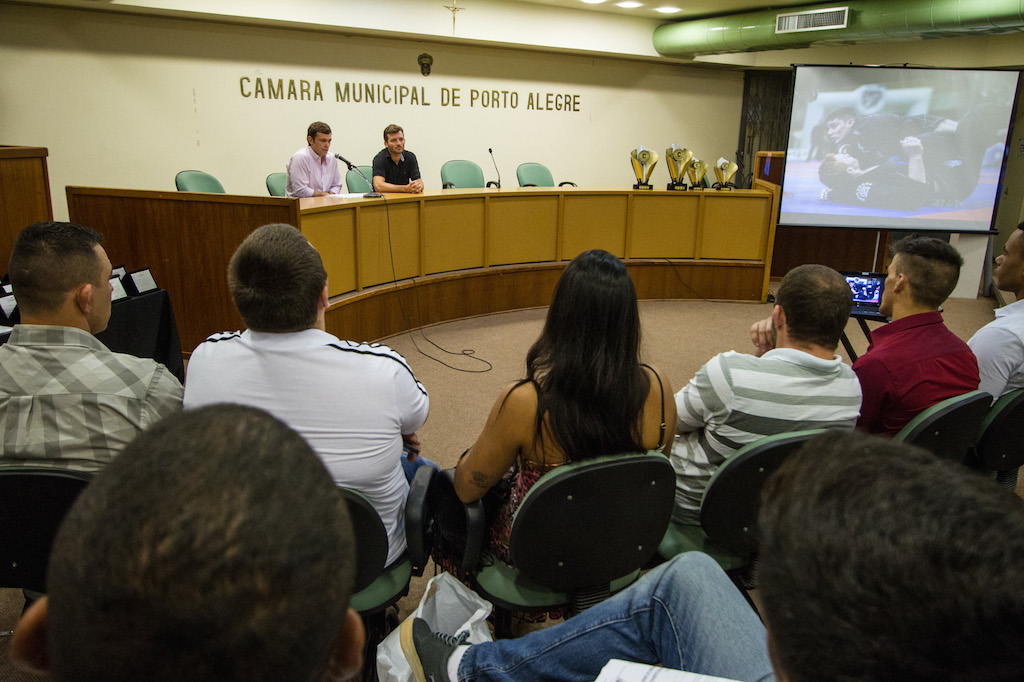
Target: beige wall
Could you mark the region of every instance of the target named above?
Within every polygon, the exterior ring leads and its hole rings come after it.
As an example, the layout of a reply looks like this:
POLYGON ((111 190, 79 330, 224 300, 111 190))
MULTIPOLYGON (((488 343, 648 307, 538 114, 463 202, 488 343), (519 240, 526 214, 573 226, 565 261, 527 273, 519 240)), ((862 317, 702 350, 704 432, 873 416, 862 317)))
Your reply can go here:
MULTIPOLYGON (((663 153, 674 142, 710 161, 735 155, 742 94, 742 73, 637 61, 376 38, 83 11, 0 5, 0 143, 47 146, 55 217, 66 218, 65 185, 171 190, 176 171, 195 167, 215 174, 230 193, 265 195, 264 176, 283 167, 289 156, 304 143, 305 128, 311 120, 323 119, 334 127, 334 150, 363 165, 383 146, 381 132, 388 122, 404 125, 409 148, 419 156, 427 188, 440 188, 439 168, 446 159, 467 158, 481 164, 488 179, 495 179, 487 148, 493 147, 504 185, 516 186, 515 167, 524 160, 547 163, 557 180, 572 179, 582 186, 621 187, 634 182, 626 155, 639 144, 663 153), (421 88, 428 105, 335 102, 335 82, 383 84, 421 88), (324 101, 242 97, 242 78, 251 93, 257 78, 282 79, 320 83, 324 101), (578 95, 579 112, 527 110, 529 93, 578 95), (518 92, 517 109, 470 106, 472 89, 518 92), (441 106, 442 88, 462 90, 461 107, 441 106), (415 59, 423 51, 435 57, 432 75, 423 78, 415 59)), ((668 180, 663 160, 652 177, 660 185, 668 180)))

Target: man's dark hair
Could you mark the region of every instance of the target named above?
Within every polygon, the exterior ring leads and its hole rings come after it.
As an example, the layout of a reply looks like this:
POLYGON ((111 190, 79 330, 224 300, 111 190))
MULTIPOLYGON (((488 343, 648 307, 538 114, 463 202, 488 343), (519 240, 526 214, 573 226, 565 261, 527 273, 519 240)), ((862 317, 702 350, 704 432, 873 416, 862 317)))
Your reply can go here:
POLYGON ((1020 680, 1024 669, 1024 502, 1010 491, 959 464, 941 460, 920 449, 858 432, 830 432, 807 443, 766 484, 760 518, 759 589, 774 662, 781 673, 794 682, 825 680, 1020 680))
POLYGON ((254 331, 279 333, 299 331, 313 327, 317 318, 319 296, 328 278, 319 254, 296 228, 285 224, 270 224, 253 231, 236 250, 229 263, 228 280, 232 297, 248 328, 254 331))
POLYGON ((830 121, 838 119, 841 120, 856 120, 858 117, 856 111, 850 107, 842 107, 832 111, 821 120, 826 124, 830 121))
POLYGON ((13 292, 22 311, 31 314, 56 312, 61 308, 69 291, 83 283, 99 284, 102 276, 100 261, 93 247, 105 240, 102 234, 88 227, 68 222, 45 221, 35 223, 21 230, 15 241, 9 263, 9 273, 13 292))
POLYGON ((909 281, 911 298, 915 303, 937 309, 953 291, 958 281, 960 269, 964 262, 958 251, 950 244, 937 238, 911 235, 895 244, 892 249, 893 257, 900 255, 897 271, 905 275, 909 281))
POLYGON ((404 132, 402 127, 396 124, 390 124, 384 129, 383 136, 385 143, 388 141, 388 136, 398 133, 404 132))
POLYGON ((55 540, 48 571, 48 640, 52 670, 56 680, 161 681, 236 681, 321 680, 344 624, 354 577, 354 539, 346 506, 324 466, 301 437, 264 411, 238 405, 218 405, 172 415, 143 433, 97 475, 71 509, 55 540))
POLYGON ((331 135, 332 131, 329 125, 320 121, 315 121, 308 126, 307 133, 307 137, 315 140, 318 133, 327 135, 331 135))
POLYGON ((778 291, 776 301, 782 308, 786 316, 787 331, 792 339, 816 344, 834 350, 838 345, 852 309, 852 291, 843 276, 833 269, 823 265, 807 264, 796 267, 788 272, 783 279, 778 291))

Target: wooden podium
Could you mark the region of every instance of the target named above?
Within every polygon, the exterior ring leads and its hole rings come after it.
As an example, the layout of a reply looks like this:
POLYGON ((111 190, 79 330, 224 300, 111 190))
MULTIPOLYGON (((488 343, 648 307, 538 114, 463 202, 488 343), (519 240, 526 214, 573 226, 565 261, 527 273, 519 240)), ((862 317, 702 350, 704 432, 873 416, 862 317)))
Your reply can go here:
POLYGON ((49 150, 41 147, 13 146, 0 145, 0 264, 0 271, 6 272, 14 240, 22 228, 39 221, 52 220, 53 216, 46 159, 49 150))

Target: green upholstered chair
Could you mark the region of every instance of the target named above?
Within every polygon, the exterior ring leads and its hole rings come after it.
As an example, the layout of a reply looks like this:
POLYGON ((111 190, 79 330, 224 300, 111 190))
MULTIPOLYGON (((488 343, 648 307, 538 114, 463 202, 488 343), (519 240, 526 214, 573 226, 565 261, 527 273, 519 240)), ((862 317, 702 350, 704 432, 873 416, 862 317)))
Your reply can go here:
POLYGON ((918 414, 894 436, 894 440, 921 447, 932 452, 942 458, 964 463, 970 450, 976 444, 982 423, 991 406, 992 396, 984 391, 977 390, 941 401, 918 414))
MULTIPOLYGON (((519 165, 517 169, 517 177, 520 187, 553 187, 555 183, 552 175, 549 169, 540 163, 528 162, 519 165)), ((576 186, 576 184, 570 181, 559 182, 559 186, 576 186)))
POLYGON ((671 522, 658 548, 658 554, 666 560, 686 551, 701 551, 711 556, 739 585, 745 578, 745 574, 755 561, 757 549, 757 525, 762 487, 769 476, 778 469, 788 456, 798 450, 809 439, 826 431, 825 429, 813 429, 766 436, 741 448, 724 462, 712 476, 701 500, 700 525, 671 522))
POLYGON ((369 193, 374 191, 371 184, 373 176, 372 170, 372 166, 356 166, 365 176, 366 180, 356 170, 348 170, 346 173, 345 183, 349 193, 369 193))
POLYGON ((59 526, 73 503, 92 478, 91 473, 31 466, 8 466, 0 469, 0 587, 24 589, 27 597, 38 596, 27 593, 46 593, 46 573, 51 547, 59 526))
POLYGON ((287 184, 287 172, 276 172, 269 174, 266 178, 266 184, 269 194, 276 197, 285 197, 287 184))
POLYGON ((1019 467, 1024 466, 1024 387, 1010 392, 999 398, 989 410, 982 422, 978 441, 969 460, 970 465, 996 472, 996 479, 1012 491, 1016 488, 1019 467))
POLYGON ((468 576, 476 592, 495 605, 495 636, 510 636, 512 611, 545 611, 565 607, 568 616, 579 612, 629 585, 638 577, 640 569, 653 555, 669 521, 674 500, 675 474, 666 456, 655 452, 605 456, 560 466, 542 476, 527 492, 512 522, 509 548, 513 564, 489 559, 475 563, 468 576))
MULTIPOLYGON (((444 163, 441 168, 442 189, 457 188, 485 188, 485 182, 483 172, 477 163, 466 160, 452 160, 444 163)), ((486 182, 486 187, 499 186, 495 181, 486 182)))
POLYGON ((186 170, 178 173, 175 178, 175 184, 178 191, 214 193, 226 193, 223 185, 213 176, 202 171, 194 170, 186 170))
MULTIPOLYGON (((388 539, 384 525, 372 504, 362 493, 348 488, 338 488, 346 501, 356 540, 356 577, 349 606, 362 616, 366 633, 364 656, 366 672, 375 668, 377 646, 387 634, 388 627, 385 610, 407 594, 412 573, 412 566, 407 556, 402 556, 390 566, 385 566, 388 550, 388 539)), ((373 677, 364 675, 365 680, 373 677)))

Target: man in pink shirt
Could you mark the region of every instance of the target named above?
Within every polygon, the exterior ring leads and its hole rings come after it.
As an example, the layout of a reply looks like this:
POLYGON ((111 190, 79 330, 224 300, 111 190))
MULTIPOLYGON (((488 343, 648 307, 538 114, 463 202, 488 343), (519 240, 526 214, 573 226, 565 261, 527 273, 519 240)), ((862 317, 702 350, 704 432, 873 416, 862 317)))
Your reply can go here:
POLYGON ((291 157, 287 165, 288 176, 285 194, 289 197, 317 197, 340 193, 342 185, 341 175, 336 159, 330 156, 329 152, 332 136, 330 127, 325 123, 317 121, 310 124, 307 131, 307 146, 300 149, 291 157))

